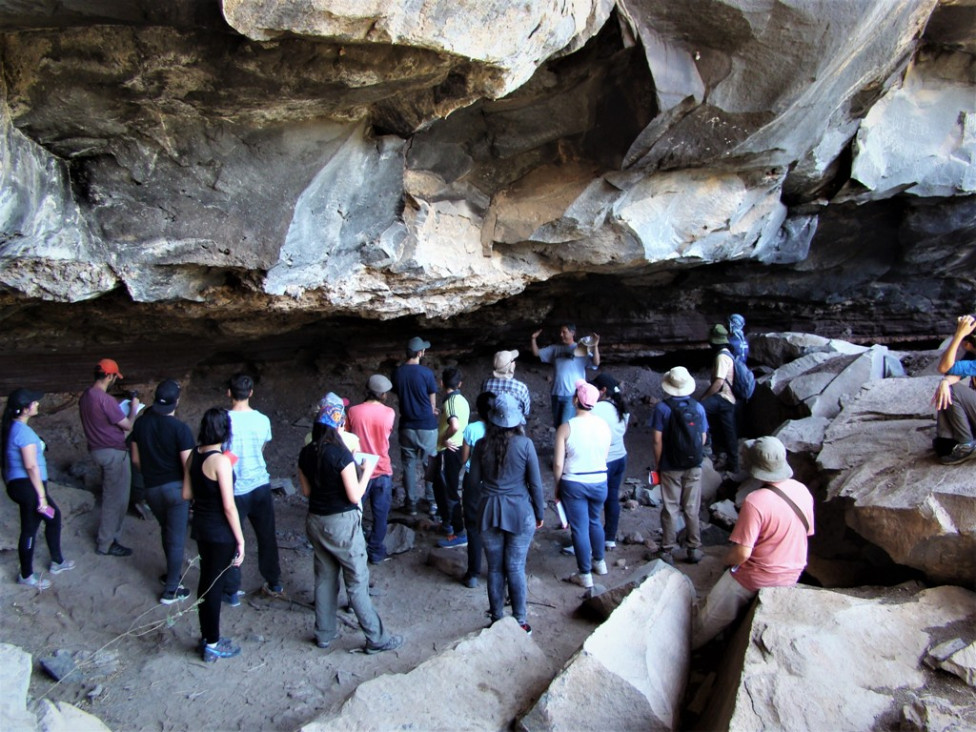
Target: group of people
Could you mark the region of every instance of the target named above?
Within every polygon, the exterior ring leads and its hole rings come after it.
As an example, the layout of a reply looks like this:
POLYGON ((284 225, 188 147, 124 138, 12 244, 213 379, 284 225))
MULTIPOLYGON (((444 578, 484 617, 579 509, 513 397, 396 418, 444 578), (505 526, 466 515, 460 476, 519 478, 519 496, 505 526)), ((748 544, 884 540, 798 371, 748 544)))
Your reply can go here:
MULTIPOLYGON (((504 616, 506 589, 516 621, 528 632, 525 563, 534 532, 543 526, 545 504, 537 450, 523 430, 532 405, 528 387, 514 377, 518 350, 499 351, 472 409, 462 393, 463 374, 457 366, 444 369, 439 380, 422 361, 431 343, 417 336, 408 342, 404 361, 391 376, 371 375, 361 403, 353 406, 331 392, 320 403, 311 435, 298 458, 299 483, 310 504, 305 530, 314 549, 315 644, 326 649, 336 637, 340 574, 365 637, 367 654, 399 648, 404 639, 387 631, 369 599, 369 565, 386 561, 385 532, 393 498, 390 440, 397 418, 388 396, 397 396, 405 513, 417 515, 423 496, 445 535, 438 545, 469 549, 464 585, 475 588, 485 559, 491 621, 504 616), (362 506, 371 507, 372 525, 363 533, 362 506)), ((102 509, 95 545, 96 554, 125 558, 133 552, 120 541, 133 467, 142 475, 148 503, 159 524, 166 565, 159 602, 172 605, 191 595, 182 582, 189 509, 193 505, 192 533, 200 552, 199 606, 200 654, 208 662, 237 655, 241 648, 220 635, 220 605, 240 605, 240 566, 245 556, 244 517, 253 527, 264 594, 284 597, 275 531, 274 507, 263 450, 272 437, 270 419, 250 406, 255 384, 248 374, 236 374, 227 384, 228 407, 207 409, 196 436, 175 415, 181 396, 180 384, 170 379, 158 384, 151 407, 144 409, 136 392, 121 404, 109 394, 122 375, 116 362, 105 358, 95 367, 94 380, 78 402, 89 451, 103 473, 102 509)), ((620 512, 619 493, 628 461, 623 439, 631 418, 619 382, 606 372, 585 378, 600 365, 599 335, 576 341, 575 325, 563 323, 558 344, 539 348, 540 330, 532 334, 532 352, 554 368, 551 401, 555 435, 552 467, 556 500, 570 528, 577 571, 566 579, 591 589, 594 575, 607 574, 605 551, 615 547, 620 512)), ((655 405, 651 420, 653 456, 662 496, 661 559, 673 564, 679 516, 686 525, 685 560, 694 564, 703 558, 699 520, 703 460, 714 423, 713 456, 732 472, 738 470, 737 401, 733 391, 736 361, 749 353, 738 314, 708 333, 715 355, 710 384, 695 400, 696 382, 685 367, 671 368, 662 378, 663 399, 655 405)), ((726 561, 730 568, 701 607, 694 643, 703 644, 730 622, 761 587, 795 584, 806 562, 806 538, 813 533, 813 503, 807 489, 793 479, 782 442, 768 436, 746 443, 747 471, 765 484, 745 500, 726 561)), ((18 388, 7 398, 2 427, 2 466, 8 494, 20 507, 19 583, 43 590, 51 584, 33 570, 34 539, 43 522, 53 576, 76 567, 60 550, 61 513, 47 490, 45 445, 27 423, 37 414, 42 393, 18 388)), ((944 463, 958 463, 976 455, 976 396, 962 379, 975 376, 969 359, 955 360, 958 349, 976 356, 976 316, 962 316, 938 367, 944 375, 935 396, 944 463)))

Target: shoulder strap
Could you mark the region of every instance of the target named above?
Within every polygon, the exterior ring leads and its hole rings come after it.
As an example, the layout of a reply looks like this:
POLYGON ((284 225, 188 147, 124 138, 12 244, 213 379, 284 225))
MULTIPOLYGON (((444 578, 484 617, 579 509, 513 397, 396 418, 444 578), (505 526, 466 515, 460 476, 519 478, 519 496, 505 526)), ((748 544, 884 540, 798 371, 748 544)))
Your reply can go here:
POLYGON ((769 490, 778 496, 789 505, 799 518, 803 525, 807 533, 809 533, 810 528, 808 520, 796 503, 791 499, 779 488, 771 484, 767 483, 762 486, 764 488, 769 490))

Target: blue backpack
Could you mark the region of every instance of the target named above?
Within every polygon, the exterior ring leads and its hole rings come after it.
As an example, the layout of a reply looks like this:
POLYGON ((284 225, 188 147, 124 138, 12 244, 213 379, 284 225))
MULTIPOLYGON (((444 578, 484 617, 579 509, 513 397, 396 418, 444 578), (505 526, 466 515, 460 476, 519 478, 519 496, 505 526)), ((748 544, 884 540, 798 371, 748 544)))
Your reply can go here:
POLYGON ((733 361, 734 371, 734 378, 730 388, 734 397, 738 400, 747 401, 753 394, 755 390, 756 382, 755 376, 744 360, 733 355, 731 351, 727 349, 721 349, 725 352, 729 354, 733 361))

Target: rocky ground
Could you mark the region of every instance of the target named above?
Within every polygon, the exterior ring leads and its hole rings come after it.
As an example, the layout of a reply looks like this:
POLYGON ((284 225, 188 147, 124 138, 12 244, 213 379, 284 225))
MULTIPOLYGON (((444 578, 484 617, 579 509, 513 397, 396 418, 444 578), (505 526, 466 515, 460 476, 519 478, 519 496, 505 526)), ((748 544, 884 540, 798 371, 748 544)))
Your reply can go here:
MULTIPOLYGON (((35 656, 30 696, 69 701, 102 718, 112 729, 293 729, 345 699, 359 683, 382 674, 405 672, 486 624, 487 599, 483 581, 476 590, 462 587, 455 576, 427 563, 438 536, 427 521, 392 513, 391 522, 408 523, 416 531, 414 548, 371 570, 372 597, 387 627, 405 636, 404 646, 396 652, 367 657, 359 652, 364 640, 351 614, 344 615, 343 637, 326 652, 312 645, 312 554, 304 536, 305 501, 295 494, 276 497, 278 535, 287 600, 268 599, 256 592, 261 584, 253 548, 244 566, 244 587, 249 591, 239 608, 224 607, 221 631, 243 645, 241 657, 205 666, 193 650, 200 631, 193 608, 156 604, 163 561, 157 523, 128 517, 124 541, 136 550, 130 559, 96 556, 92 545, 99 512, 91 494, 65 484, 90 480, 76 408, 77 395, 48 395, 33 426, 49 444, 49 458, 61 482, 51 488, 65 512, 64 554, 78 561, 77 570, 54 577, 53 588, 40 594, 16 584, 16 519, 11 501, 3 501, 0 562, 5 580, 0 587, 0 641, 17 644, 35 656), (80 679, 55 684, 36 662, 60 649, 88 659, 80 679)), ((356 401, 370 369, 295 364, 264 370, 253 403, 272 418, 274 438, 266 453, 273 478, 294 478, 296 457, 309 426, 312 406, 330 389, 356 401)), ((574 560, 559 551, 570 540, 549 511, 545 527, 537 533, 528 561, 529 617, 534 639, 556 669, 572 656, 596 625, 576 614, 582 590, 561 580, 575 570, 574 560)), ((646 423, 653 401, 660 396, 658 375, 649 370, 608 364, 604 368, 623 382, 633 406, 628 442, 630 487, 645 483, 651 438, 646 423)), ((517 375, 528 383, 535 399, 528 428, 539 449, 545 477, 551 458, 552 433, 548 404, 548 368, 523 355, 517 375)), ((186 387, 178 414, 195 429, 205 408, 225 402, 221 382, 240 365, 230 364, 179 376, 186 387)), ((639 506, 623 510, 619 539, 637 534, 652 540, 659 526, 659 509, 639 506)), ((648 546, 621 542, 608 557, 608 585, 648 559, 648 546)), ((708 587, 719 571, 722 548, 713 545, 700 565, 679 564, 700 590, 708 587)), ((462 391, 472 399, 487 371, 486 364, 463 364, 468 375, 462 391)), ((39 568, 45 568, 48 554, 41 539, 35 556, 39 568)), ((198 569, 189 567, 185 584, 195 590, 198 569)), ((424 724, 406 708, 403 723, 424 724)), ((130 378, 147 395, 153 387, 130 378)), ((187 558, 195 556, 193 542, 188 542, 187 558)), ((432 367, 443 367, 432 352, 432 367)), ((552 495, 551 476, 545 488, 552 495)))

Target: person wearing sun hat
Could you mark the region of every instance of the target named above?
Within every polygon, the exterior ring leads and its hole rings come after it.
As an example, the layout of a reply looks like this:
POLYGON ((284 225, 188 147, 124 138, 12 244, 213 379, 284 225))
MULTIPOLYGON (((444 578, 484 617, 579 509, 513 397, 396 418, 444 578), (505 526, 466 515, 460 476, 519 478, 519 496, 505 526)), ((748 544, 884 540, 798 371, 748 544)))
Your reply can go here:
POLYGON ((708 339, 714 354, 712 380, 709 386, 698 400, 704 408, 712 427, 712 441, 715 457, 714 461, 716 469, 724 469, 733 474, 739 470, 739 454, 736 421, 736 399, 732 392, 731 384, 734 379, 734 363, 729 347, 729 332, 723 324, 716 324, 710 329, 708 339))
POLYGON ((516 399, 524 416, 528 418, 531 408, 531 401, 529 389, 525 383, 514 378, 516 360, 519 356, 519 350, 505 350, 494 353, 492 375, 483 381, 480 392, 488 392, 498 395, 504 393, 510 393, 516 399))
POLYGON ((581 378, 575 384, 573 403, 577 414, 556 429, 553 468, 556 501, 561 501, 569 522, 578 572, 564 579, 588 589, 593 587, 592 573, 607 575, 605 556, 605 535, 601 517, 607 494, 607 459, 612 439, 611 431, 607 423, 591 411, 599 400, 599 389, 581 378))
POLYGON ((526 633, 532 633, 527 621, 527 589, 525 573, 525 561, 536 529, 542 527, 545 507, 540 470, 534 444, 524 433, 525 419, 514 397, 508 393, 496 396, 489 409, 485 436, 475 444, 471 458, 470 483, 480 487, 481 497, 478 509, 478 521, 488 567, 487 589, 492 623, 504 617, 506 583, 515 619, 526 633))
POLYGON ((103 477, 101 516, 96 539, 96 554, 124 557, 132 555, 132 549, 121 544, 123 521, 128 508, 131 486, 131 464, 125 434, 131 430, 142 405, 137 395, 132 396, 127 414, 108 392, 123 376, 116 361, 106 358, 98 362, 94 369, 94 382, 79 398, 79 412, 89 451, 93 459, 101 468, 103 477))
POLYGON ((676 526, 679 513, 683 515, 687 529, 686 558, 689 563, 698 563, 702 558, 699 511, 701 502, 702 452, 708 429, 708 423, 704 408, 690 396, 694 391, 696 383, 686 368, 679 366, 671 369, 663 377, 661 386, 666 398, 656 404, 651 418, 652 444, 656 468, 660 476, 662 499, 661 525, 663 533, 659 558, 673 565, 672 551, 676 543, 676 526), (671 425, 671 419, 683 419, 689 428, 693 427, 692 436, 701 440, 697 451, 686 456, 680 454, 677 436, 671 425))
POLYGON ((730 538, 732 545, 724 560, 728 567, 699 608, 693 628, 692 648, 699 648, 735 621, 761 589, 767 587, 788 587, 796 584, 806 565, 809 536, 814 534, 814 505, 812 495, 803 484, 793 479, 785 447, 777 438, 767 436, 746 442, 745 449, 748 473, 754 478, 764 483, 761 487, 747 495, 730 538))

